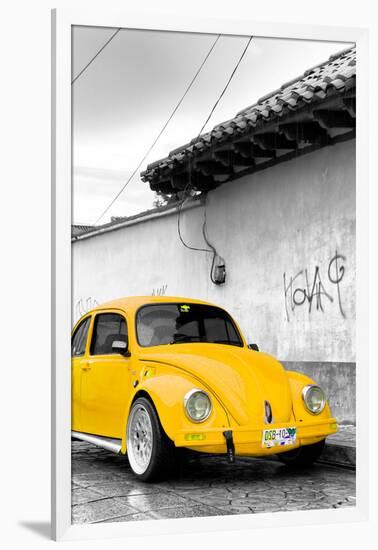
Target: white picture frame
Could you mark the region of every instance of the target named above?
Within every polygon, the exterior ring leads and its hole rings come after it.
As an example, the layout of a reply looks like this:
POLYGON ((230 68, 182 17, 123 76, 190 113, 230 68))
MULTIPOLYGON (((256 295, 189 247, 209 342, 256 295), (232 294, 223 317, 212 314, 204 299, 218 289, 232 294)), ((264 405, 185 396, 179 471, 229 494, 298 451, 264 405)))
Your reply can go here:
POLYGON ((70 367, 71 297, 71 58, 71 26, 76 25, 138 29, 148 29, 232 35, 249 35, 298 39, 325 40, 356 43, 358 60, 357 69, 358 83, 357 106, 358 127, 356 148, 357 162, 357 285, 357 449, 357 505, 352 508, 230 516, 168 520, 147 520, 143 522, 143 534, 154 534, 267 527, 359 521, 368 518, 368 423, 361 420, 368 417, 369 369, 363 371, 358 365, 369 365, 367 320, 369 316, 368 290, 364 283, 368 278, 369 259, 368 254, 369 201, 368 188, 368 115, 366 107, 368 100, 368 31, 364 29, 310 25, 300 25, 254 22, 250 20, 223 20, 140 14, 134 12, 92 8, 91 11, 75 10, 53 10, 52 15, 52 293, 52 537, 57 540, 69 540, 140 535, 141 522, 113 523, 89 525, 71 525, 71 392, 70 367))

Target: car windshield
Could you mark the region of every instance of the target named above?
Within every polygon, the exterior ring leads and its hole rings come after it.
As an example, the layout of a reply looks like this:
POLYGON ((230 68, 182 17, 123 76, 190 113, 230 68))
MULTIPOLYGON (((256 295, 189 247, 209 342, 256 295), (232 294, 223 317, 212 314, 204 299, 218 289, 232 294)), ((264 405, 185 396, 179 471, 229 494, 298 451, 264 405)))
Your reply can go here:
POLYGON ((136 324, 138 343, 144 347, 168 344, 177 344, 191 342, 197 342, 218 343, 243 347, 243 343, 239 333, 230 316, 223 310, 217 307, 199 304, 188 303, 174 303, 164 304, 145 305, 137 312, 136 324))

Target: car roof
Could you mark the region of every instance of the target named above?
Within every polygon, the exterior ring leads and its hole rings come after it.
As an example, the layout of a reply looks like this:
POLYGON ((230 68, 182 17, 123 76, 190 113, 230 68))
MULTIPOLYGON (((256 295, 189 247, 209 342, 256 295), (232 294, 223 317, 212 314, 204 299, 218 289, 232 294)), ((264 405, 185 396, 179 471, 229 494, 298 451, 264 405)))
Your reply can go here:
POLYGON ((128 297, 123 297, 100 304, 91 310, 94 311, 105 309, 110 309, 133 310, 135 311, 144 305, 160 303, 177 303, 175 302, 195 303, 207 305, 213 305, 213 304, 200 300, 186 297, 168 296, 132 296, 128 297))

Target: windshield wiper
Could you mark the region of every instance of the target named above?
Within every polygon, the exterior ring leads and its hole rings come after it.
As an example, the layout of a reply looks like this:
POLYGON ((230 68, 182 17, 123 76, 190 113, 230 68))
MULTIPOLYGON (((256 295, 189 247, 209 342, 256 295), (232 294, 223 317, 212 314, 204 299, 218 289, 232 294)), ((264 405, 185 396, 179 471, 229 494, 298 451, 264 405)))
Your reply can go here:
POLYGON ((191 336, 183 334, 179 334, 179 333, 174 335, 174 340, 173 340, 169 343, 172 344, 190 342, 197 341, 201 341, 201 340, 200 336, 191 336))
POLYGON ((228 340, 213 340, 213 341, 209 343, 217 343, 231 345, 237 346, 241 347, 241 343, 240 342, 236 342, 228 340))

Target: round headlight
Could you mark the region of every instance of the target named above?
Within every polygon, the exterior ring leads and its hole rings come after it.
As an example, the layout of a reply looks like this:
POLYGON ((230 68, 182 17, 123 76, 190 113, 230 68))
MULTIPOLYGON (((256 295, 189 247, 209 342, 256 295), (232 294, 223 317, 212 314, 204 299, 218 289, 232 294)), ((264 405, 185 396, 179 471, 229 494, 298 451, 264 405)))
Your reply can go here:
POLYGON ((208 395, 204 391, 197 389, 193 389, 186 394, 184 400, 184 408, 187 415, 191 421, 196 422, 202 422, 206 420, 209 416, 211 412, 212 406, 211 401, 208 395))
POLYGON ((304 387, 302 394, 305 405, 309 412, 313 414, 320 414, 323 410, 325 406, 326 402, 325 395, 323 391, 319 386, 313 385, 309 385, 304 387))

